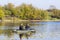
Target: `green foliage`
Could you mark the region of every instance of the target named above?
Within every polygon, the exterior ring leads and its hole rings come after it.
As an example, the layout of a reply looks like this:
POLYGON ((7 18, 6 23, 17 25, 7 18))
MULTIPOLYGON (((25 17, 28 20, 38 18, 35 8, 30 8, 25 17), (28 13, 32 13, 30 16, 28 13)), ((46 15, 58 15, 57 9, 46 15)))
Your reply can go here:
POLYGON ((0 19, 1 21, 4 16, 4 12, 1 8, 0 11, 0 19))
POLYGON ((21 19, 23 19, 28 20, 26 19, 31 20, 38 20, 47 19, 48 13, 47 11, 43 10, 42 10, 35 8, 31 5, 22 4, 21 6, 17 7, 16 8, 17 12, 17 16, 21 19), (47 15, 46 16, 46 14, 47 14, 47 15))
POLYGON ((52 16, 51 14, 52 18, 56 18, 60 19, 60 10, 56 9, 52 9, 52 16))
POLYGON ((51 5, 49 10, 47 11, 51 14, 49 14, 52 19, 60 19, 60 9, 58 9, 53 5, 51 5))
POLYGON ((14 16, 14 5, 11 3, 7 3, 9 4, 4 6, 5 14, 7 15, 14 16))
POLYGON ((7 14, 9 18, 10 17, 13 17, 18 18, 24 20, 46 20, 50 19, 54 17, 58 18, 60 18, 60 10, 52 10, 52 12, 50 14, 48 11, 39 9, 34 7, 31 5, 23 4, 19 6, 15 6, 11 3, 7 3, 9 4, 2 6, 4 7, 0 7, 0 18, 1 18, 5 17, 5 19, 7 14), (4 15, 5 15, 5 16, 4 17, 4 15), (53 16, 53 17, 52 17, 52 16, 53 16))

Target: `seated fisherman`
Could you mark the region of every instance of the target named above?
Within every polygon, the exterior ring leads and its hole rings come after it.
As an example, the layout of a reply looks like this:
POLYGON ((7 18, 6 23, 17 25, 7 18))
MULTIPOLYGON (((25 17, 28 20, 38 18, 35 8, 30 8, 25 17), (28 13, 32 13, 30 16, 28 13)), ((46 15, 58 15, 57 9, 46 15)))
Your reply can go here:
POLYGON ((23 30, 23 25, 22 23, 19 27, 19 30, 23 30))
POLYGON ((30 25, 28 24, 26 24, 25 28, 27 31, 30 27, 30 25))

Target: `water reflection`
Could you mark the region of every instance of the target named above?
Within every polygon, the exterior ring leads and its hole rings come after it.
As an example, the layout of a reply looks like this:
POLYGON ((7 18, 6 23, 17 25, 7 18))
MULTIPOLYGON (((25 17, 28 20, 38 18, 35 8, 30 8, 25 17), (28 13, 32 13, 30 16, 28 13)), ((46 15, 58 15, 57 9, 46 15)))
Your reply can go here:
POLYGON ((26 40, 27 39, 28 40, 60 40, 60 22, 25 22, 12 23, 5 23, 7 22, 3 23, 5 22, 0 22, 0 40, 24 40, 22 39, 26 40), (33 27, 36 31, 36 33, 32 32, 28 33, 24 33, 20 34, 16 33, 13 32, 14 29, 19 29, 19 25, 22 23, 25 25, 26 24, 30 24, 32 29, 33 27), (23 38, 27 38, 25 39, 23 38), (33 37, 33 38, 32 39, 32 37, 33 37))
POLYGON ((12 35, 13 35, 12 30, 0 30, 0 35, 3 34, 8 36, 8 37, 12 35))
POLYGON ((25 33, 19 34, 20 40, 22 40, 23 37, 27 38, 28 40, 30 36, 31 37, 35 32, 34 33, 30 32, 32 33, 25 33))
MULTIPOLYGON (((13 40, 14 40, 14 38, 16 37, 16 33, 19 37, 20 39, 21 40, 25 37, 27 39, 33 35, 35 34, 35 32, 23 33, 19 34, 12 31, 14 30, 0 30, 0 37, 3 37, 2 39, 6 40, 4 39, 8 37, 8 40, 12 39, 13 40), (15 34, 15 35, 14 36, 14 34, 15 34), (3 36, 1 36, 1 35, 2 35, 3 36)), ((18 39, 17 37, 16 39, 18 39)), ((0 39, 1 39, 2 38, 0 38, 0 39)))

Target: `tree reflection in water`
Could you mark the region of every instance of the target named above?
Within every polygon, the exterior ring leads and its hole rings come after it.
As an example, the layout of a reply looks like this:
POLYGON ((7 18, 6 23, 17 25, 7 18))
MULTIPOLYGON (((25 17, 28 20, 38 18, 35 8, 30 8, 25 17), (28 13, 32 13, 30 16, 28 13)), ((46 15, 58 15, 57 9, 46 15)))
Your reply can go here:
MULTIPOLYGON (((3 34, 3 36, 7 36, 9 40, 10 40, 11 37, 14 36, 15 37, 16 35, 14 35, 15 33, 13 32, 14 29, 18 29, 19 25, 22 24, 19 22, 19 23, 10 23, 10 22, 7 23, 7 22, 0 22, 0 35, 3 34)), ((32 35, 34 35, 35 32, 23 33, 22 34, 16 34, 19 35, 19 39, 22 40, 24 36, 26 39, 29 39, 29 37, 31 37, 32 35)), ((24 26, 25 24, 30 24, 32 28, 33 24, 31 24, 30 22, 23 22, 24 26)), ((15 38, 12 38, 12 39, 15 39, 15 38)), ((5 38, 5 37, 4 37, 5 38)), ((18 39, 18 38, 17 39, 18 39)))
POLYGON ((22 40, 23 37, 27 38, 28 40, 29 38, 30 37, 36 33, 34 32, 30 32, 28 33, 23 33, 19 34, 19 36, 20 40, 22 40))

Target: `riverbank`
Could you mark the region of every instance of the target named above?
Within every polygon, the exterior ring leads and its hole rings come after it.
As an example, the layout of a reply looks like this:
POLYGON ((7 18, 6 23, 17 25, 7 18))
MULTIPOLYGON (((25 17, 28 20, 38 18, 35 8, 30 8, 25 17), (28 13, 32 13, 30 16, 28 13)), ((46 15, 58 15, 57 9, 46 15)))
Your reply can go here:
POLYGON ((18 22, 22 22, 23 21, 23 22, 26 21, 36 22, 45 21, 60 21, 60 20, 4 20, 0 20, 0 22, 16 22, 14 23, 18 22))
POLYGON ((29 20, 32 21, 60 21, 60 20, 29 20))

